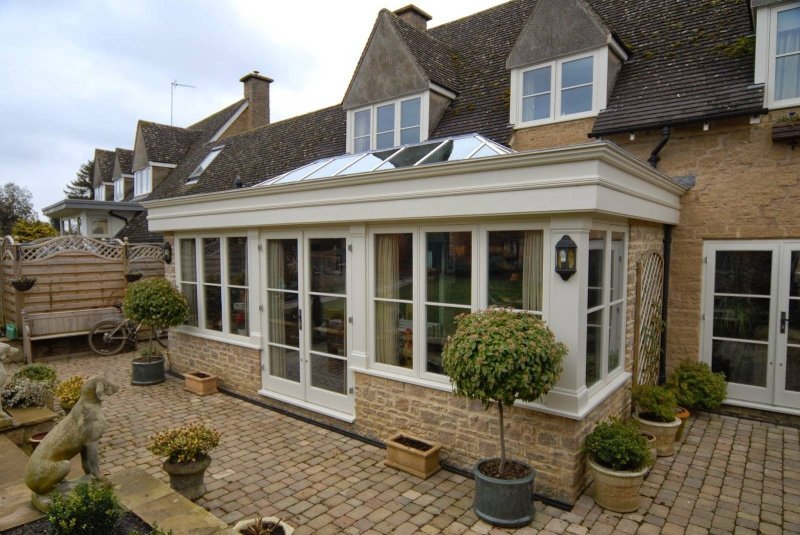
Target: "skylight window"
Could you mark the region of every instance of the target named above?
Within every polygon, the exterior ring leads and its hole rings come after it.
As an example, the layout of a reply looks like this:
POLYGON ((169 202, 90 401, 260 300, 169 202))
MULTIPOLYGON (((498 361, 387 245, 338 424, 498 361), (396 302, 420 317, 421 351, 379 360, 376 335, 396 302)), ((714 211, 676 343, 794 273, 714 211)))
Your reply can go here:
POLYGON ((222 151, 224 147, 216 147, 211 150, 194 170, 189 177, 190 182, 195 180, 202 175, 205 171, 217 157, 222 151))
POLYGON ((513 151, 476 134, 428 141, 395 149, 381 150, 358 154, 346 154, 333 158, 325 158, 308 164, 258 184, 262 186, 336 177, 354 174, 395 169, 508 154, 513 151))

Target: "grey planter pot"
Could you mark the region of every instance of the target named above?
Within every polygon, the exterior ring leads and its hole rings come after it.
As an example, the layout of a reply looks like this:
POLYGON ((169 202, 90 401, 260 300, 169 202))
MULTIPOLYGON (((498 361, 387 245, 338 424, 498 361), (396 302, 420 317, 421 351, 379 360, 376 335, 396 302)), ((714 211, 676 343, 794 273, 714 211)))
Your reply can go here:
POLYGON ((478 461, 473 468, 476 488, 473 509, 476 515, 486 522, 499 527, 521 527, 529 524, 534 520, 533 489, 535 470, 529 467, 531 472, 526 478, 511 480, 496 479, 485 475, 480 471, 481 464, 497 459, 491 458, 478 461))
POLYGON ((150 360, 150 357, 137 357, 132 360, 132 374, 131 385, 152 385, 161 383, 165 381, 164 358, 160 356, 154 360, 150 360))
POLYGON ((193 502, 204 495, 206 491, 204 480, 204 475, 206 470, 210 464, 211 460, 210 456, 204 456, 196 461, 188 462, 173 463, 168 460, 163 463, 162 467, 169 476, 171 488, 193 502))

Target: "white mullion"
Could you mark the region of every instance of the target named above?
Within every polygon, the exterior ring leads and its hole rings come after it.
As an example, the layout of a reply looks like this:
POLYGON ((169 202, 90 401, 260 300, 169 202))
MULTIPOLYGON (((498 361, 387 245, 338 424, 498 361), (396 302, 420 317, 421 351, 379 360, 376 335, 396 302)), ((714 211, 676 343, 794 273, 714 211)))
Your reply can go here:
POLYGON ((602 322, 602 343, 601 358, 602 372, 600 375, 601 382, 605 382, 608 374, 609 348, 610 302, 611 282, 612 244, 612 239, 613 233, 610 228, 605 231, 605 248, 603 261, 604 265, 604 278, 603 305, 605 311, 602 322))
POLYGON ((222 331, 226 334, 231 334, 230 325, 228 295, 227 285, 228 281, 228 244, 227 236, 220 236, 220 281, 222 325, 222 331))
POLYGON ((205 303, 205 267, 203 261, 203 238, 199 236, 195 238, 196 248, 195 247, 196 258, 196 265, 198 288, 198 297, 197 301, 198 317, 198 323, 197 327, 201 329, 207 330, 206 324, 205 303))

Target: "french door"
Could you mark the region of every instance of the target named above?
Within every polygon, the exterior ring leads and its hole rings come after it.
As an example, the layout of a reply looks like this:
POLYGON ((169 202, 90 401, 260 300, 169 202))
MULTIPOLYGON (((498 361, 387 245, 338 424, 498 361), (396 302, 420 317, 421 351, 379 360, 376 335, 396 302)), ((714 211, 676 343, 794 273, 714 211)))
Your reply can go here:
POLYGON ((711 364, 713 371, 724 371, 728 384, 728 399, 734 403, 764 405, 800 410, 800 266, 800 241, 763 242, 707 242, 705 248, 706 280, 704 306, 703 360, 711 364))
POLYGON ((348 394, 347 342, 348 310, 347 287, 347 237, 339 234, 295 233, 269 235, 263 242, 266 259, 266 340, 264 362, 263 386, 267 390, 324 408, 352 414, 352 401, 348 394))

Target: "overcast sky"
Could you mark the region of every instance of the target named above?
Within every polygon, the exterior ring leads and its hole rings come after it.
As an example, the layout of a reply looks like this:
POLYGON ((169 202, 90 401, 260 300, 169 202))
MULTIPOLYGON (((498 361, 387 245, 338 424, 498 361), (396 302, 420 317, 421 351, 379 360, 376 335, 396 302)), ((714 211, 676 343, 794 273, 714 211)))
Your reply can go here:
MULTIPOLYGON (((271 118, 275 121, 340 102, 380 8, 401 8, 408 1, 364 0, 358 2, 222 0, 135 0, 115 1, 85 0, 0 0, 0 185, 10 181, 26 187, 34 194, 34 206, 38 211, 64 197, 63 190, 81 164, 92 157, 94 148, 133 148, 136 120, 141 119, 170 124, 170 83, 174 80, 197 87, 176 89, 173 124, 187 126, 241 98, 243 92, 238 78, 254 69, 276 80, 271 87, 271 118)), ((499 0, 419 0, 417 5, 432 15, 431 27, 503 2, 499 0)))

